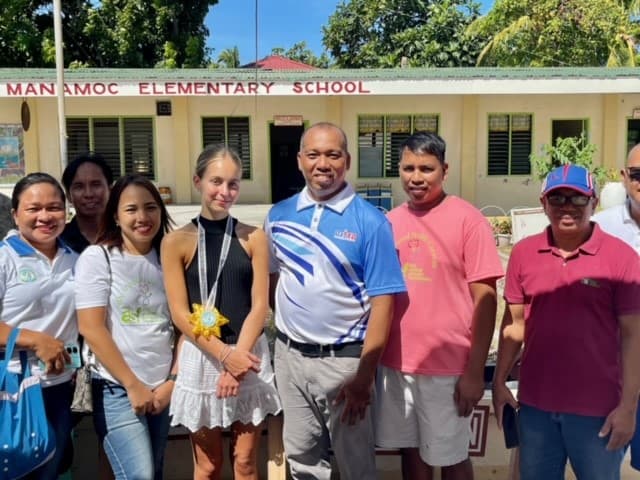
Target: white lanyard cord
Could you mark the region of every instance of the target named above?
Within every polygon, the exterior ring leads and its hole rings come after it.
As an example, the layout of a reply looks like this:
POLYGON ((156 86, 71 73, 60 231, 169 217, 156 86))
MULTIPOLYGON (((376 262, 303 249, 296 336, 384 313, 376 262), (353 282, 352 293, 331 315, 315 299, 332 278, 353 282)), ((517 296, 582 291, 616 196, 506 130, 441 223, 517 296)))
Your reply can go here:
POLYGON ((204 308, 212 310, 215 308, 215 303, 217 291, 217 286, 220 276, 228 255, 232 235, 233 221, 230 215, 227 218, 225 233, 221 249, 216 279, 207 297, 208 284, 207 279, 207 261, 205 231, 200 222, 200 215, 198 218, 198 265, 199 281, 201 301, 204 308))

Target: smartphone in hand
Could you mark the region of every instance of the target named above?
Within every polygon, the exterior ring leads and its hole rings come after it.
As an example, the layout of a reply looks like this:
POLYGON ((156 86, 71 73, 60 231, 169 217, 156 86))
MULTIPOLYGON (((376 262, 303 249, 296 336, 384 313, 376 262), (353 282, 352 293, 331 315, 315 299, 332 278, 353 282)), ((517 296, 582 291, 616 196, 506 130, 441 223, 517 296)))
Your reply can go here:
MULTIPOLYGON (((65 369, 72 369, 74 370, 80 368, 82 365, 81 354, 79 345, 75 342, 72 342, 65 345, 65 349, 70 358, 69 362, 65 364, 65 369)), ((38 363, 39 367, 43 372, 46 371, 46 365, 42 360, 38 359, 38 363)))
POLYGON ((508 403, 503 406, 502 422, 505 444, 506 448, 509 449, 519 446, 518 412, 508 403))
POLYGON ((79 344, 75 342, 71 343, 67 344, 66 343, 65 348, 70 358, 70 362, 64 366, 68 369, 77 369, 81 367, 82 363, 79 344))

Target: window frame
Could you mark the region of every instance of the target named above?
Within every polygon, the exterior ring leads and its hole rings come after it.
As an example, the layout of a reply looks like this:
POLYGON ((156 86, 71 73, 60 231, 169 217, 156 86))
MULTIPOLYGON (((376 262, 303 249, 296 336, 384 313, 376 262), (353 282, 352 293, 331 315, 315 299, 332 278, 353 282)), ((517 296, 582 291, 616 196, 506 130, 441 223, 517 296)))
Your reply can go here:
MULTIPOLYGON (((590 121, 589 117, 583 118, 560 117, 562 118, 552 118, 550 122, 550 132, 551 144, 555 144, 556 138, 553 133, 554 129, 554 122, 565 121, 578 121, 582 122, 582 131, 585 135, 586 142, 590 142, 590 121)), ((557 137, 560 138, 566 138, 564 137, 557 137)))
MULTIPOLYGON (((109 116, 111 115, 89 116, 74 115, 66 117, 67 131, 67 138, 70 139, 69 123, 75 121, 87 121, 88 151, 102 154, 109 165, 113 170, 114 178, 130 174, 139 174, 148 178, 152 181, 156 181, 158 165, 157 158, 156 132, 155 117, 143 115, 109 116), (143 120, 149 122, 149 129, 151 153, 147 172, 131 170, 127 171, 127 130, 124 124, 129 120, 143 120), (114 169, 115 165, 107 157, 104 153, 96 149, 96 128, 95 121, 117 121, 118 149, 118 171, 114 169)), ((87 152, 87 150, 79 149, 72 155, 67 147, 67 158, 69 163, 76 156, 87 152)), ((134 160, 130 159, 133 167, 134 160)))
POLYGON ((530 156, 533 152, 534 140, 534 112, 493 112, 487 113, 487 118, 486 122, 487 128, 486 132, 487 137, 486 156, 487 161, 486 166, 486 173, 487 177, 495 178, 501 176, 531 176, 532 170, 530 156), (490 173, 491 157, 490 158, 491 141, 490 137, 491 133, 491 117, 504 116, 508 117, 508 142, 507 165, 507 173, 490 173), (526 158, 528 163, 529 169, 528 173, 513 173, 513 129, 513 117, 518 116, 529 116, 529 152, 526 158))
POLYGON ((409 113, 361 114, 357 115, 357 128, 356 128, 358 152, 358 178, 366 179, 369 178, 399 178, 398 163, 399 165, 399 151, 394 153, 393 139, 389 138, 392 133, 406 134, 407 137, 418 131, 423 131, 423 129, 415 129, 416 119, 420 117, 429 117, 429 121, 435 120, 436 130, 434 133, 438 134, 441 126, 441 115, 438 113, 409 113), (381 148, 381 155, 379 169, 381 176, 363 174, 363 154, 361 148, 381 148), (394 118, 399 119, 403 117, 409 117, 409 132, 390 132, 389 124, 389 120, 394 118), (368 132, 361 135, 361 120, 366 119, 378 119, 382 127, 382 132, 368 132), (370 134, 380 135, 381 147, 368 147, 362 144, 362 138, 370 134), (395 168, 395 174, 392 172, 395 168))
MULTIPOLYGON (((627 117, 626 120, 626 144, 625 142, 626 149, 626 153, 627 155, 632 148, 640 143, 640 134, 638 137, 638 142, 631 144, 630 129, 630 122, 638 122, 640 125, 640 119, 631 117, 627 117)), ((640 132, 640 128, 638 128, 637 131, 640 132)))
POLYGON ((251 117, 248 115, 233 115, 229 116, 221 115, 214 115, 212 116, 202 116, 200 121, 201 133, 201 144, 203 148, 210 144, 219 143, 223 143, 229 147, 229 119, 246 119, 246 131, 247 139, 246 154, 243 148, 241 152, 231 144, 231 146, 239 155, 242 161, 242 180, 253 180, 253 160, 252 149, 253 145, 252 136, 252 128, 251 117), (208 142, 205 139, 205 120, 222 119, 224 124, 224 140, 220 141, 208 142))

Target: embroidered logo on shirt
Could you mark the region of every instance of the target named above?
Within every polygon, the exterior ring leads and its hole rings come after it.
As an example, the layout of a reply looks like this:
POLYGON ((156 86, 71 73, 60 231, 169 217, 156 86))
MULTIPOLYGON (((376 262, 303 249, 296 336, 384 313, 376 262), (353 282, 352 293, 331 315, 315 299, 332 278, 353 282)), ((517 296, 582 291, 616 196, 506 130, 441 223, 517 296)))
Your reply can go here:
POLYGON ((357 234, 353 232, 351 232, 345 229, 346 230, 336 231, 333 238, 345 240, 351 242, 356 242, 357 238, 357 234))
POLYGON ((31 283, 36 281, 37 277, 36 272, 32 269, 28 267, 24 267, 19 269, 18 274, 19 281, 22 283, 31 283))

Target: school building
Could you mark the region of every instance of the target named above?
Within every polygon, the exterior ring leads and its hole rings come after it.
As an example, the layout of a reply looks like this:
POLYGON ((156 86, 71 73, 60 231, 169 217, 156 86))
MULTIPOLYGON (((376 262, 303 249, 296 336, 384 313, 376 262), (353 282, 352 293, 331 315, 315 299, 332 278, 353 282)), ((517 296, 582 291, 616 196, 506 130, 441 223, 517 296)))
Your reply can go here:
MULTIPOLYGON (((388 187, 396 206, 404 197, 398 178, 398 152, 400 143, 415 130, 434 130, 446 140, 449 171, 447 190, 479 206, 496 205, 506 210, 518 206, 537 206, 540 186, 531 169, 529 155, 559 137, 579 135, 583 130, 597 147, 596 164, 621 168, 629 148, 640 141, 640 76, 637 69, 610 68, 497 69, 493 68, 271 71, 254 69, 167 70, 83 69, 65 71, 64 89, 69 158, 91 149, 104 155, 117 173, 140 172, 171 192, 173 202, 184 204, 199 202, 191 181, 197 156, 205 144, 223 141, 236 148, 245 162, 240 203, 272 203, 297 192, 304 183, 295 161, 302 129, 321 120, 339 124, 347 134, 352 160, 348 178, 353 184, 388 187)), ((0 186, 9 187, 26 172, 42 170, 59 176, 61 172, 55 69, 0 69, 0 186)))

